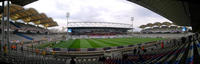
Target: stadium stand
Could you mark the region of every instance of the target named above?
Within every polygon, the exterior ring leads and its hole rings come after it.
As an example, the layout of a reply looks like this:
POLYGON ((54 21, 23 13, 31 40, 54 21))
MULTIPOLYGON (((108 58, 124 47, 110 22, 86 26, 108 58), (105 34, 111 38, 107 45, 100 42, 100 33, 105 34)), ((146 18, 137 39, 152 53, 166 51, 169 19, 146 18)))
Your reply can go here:
POLYGON ((168 22, 165 22, 161 23, 157 22, 153 24, 151 23, 146 24, 148 25, 141 25, 140 28, 144 29, 140 32, 142 33, 146 33, 148 34, 157 33, 155 34, 161 33, 165 34, 166 32, 166 34, 173 33, 184 33, 189 31, 189 29, 187 26, 186 28, 183 26, 178 26, 168 22), (184 27, 184 32, 183 30, 184 27))
POLYGON ((131 24, 118 23, 106 22, 68 22, 68 29, 70 30, 70 34, 73 35, 78 35, 76 36, 83 35, 94 37, 93 36, 95 37, 96 35, 97 37, 100 36, 110 36, 117 35, 122 34, 120 35, 127 34, 128 30, 132 29, 131 24))
MULTIPOLYGON (((47 17, 44 13, 39 14, 35 9, 31 8, 25 9, 21 6, 13 4, 11 4, 10 7, 10 15, 12 20, 9 22, 10 28, 9 30, 11 34, 11 36, 15 37, 17 38, 11 38, 11 40, 27 41, 25 42, 35 40, 42 40, 40 39, 44 38, 48 36, 43 36, 48 34, 51 32, 47 29, 46 28, 48 27, 57 26, 57 23, 52 20, 52 19, 47 17), (35 34, 39 34, 37 36, 32 36, 35 34), (32 23, 30 22, 34 23, 33 25, 28 23, 32 23), (41 35, 41 37, 38 36, 40 33, 41 35), (38 25, 42 25, 44 27, 42 27, 38 25), (21 37, 18 37, 19 36, 21 37), (24 38, 21 38, 22 37, 24 38)), ((8 7, 5 7, 4 10, 6 13, 6 8, 8 7)), ((2 32, 2 26, 0 31, 2 32)), ((0 24, 3 25, 1 22, 0 24)), ((2 16, 2 15, 0 16, 1 18, 2 16)), ((6 23, 5 24, 6 26, 6 23)))
MULTIPOLYGON (((17 40, 24 41, 22 40, 27 41, 38 40, 42 40, 40 39, 47 37, 49 38, 54 35, 55 36, 52 32, 50 35, 50 31, 47 29, 43 29, 45 28, 38 27, 28 24, 21 23, 17 22, 13 23, 15 22, 10 21, 11 27, 10 31, 11 29, 11 36, 13 37, 17 37, 15 38, 11 38, 11 40, 17 40), (48 36, 44 36, 48 34, 49 34, 48 36), (21 38, 22 37, 24 38, 21 38)), ((61 36, 60 34, 60 36, 58 35, 60 38, 61 36)))
POLYGON ((195 43, 198 43, 199 41, 199 36, 198 39, 194 39, 198 37, 195 35, 191 35, 194 37, 190 38, 191 37, 186 37, 188 41, 187 40, 184 44, 183 41, 167 44, 167 45, 169 45, 164 48, 159 48, 139 54, 139 55, 128 54, 128 58, 127 59, 119 58, 121 59, 117 58, 113 58, 106 60, 106 63, 109 64, 136 64, 134 63, 139 64, 145 64, 143 63, 152 64, 164 64, 162 63, 171 64, 188 64, 195 63, 193 64, 197 63, 198 59, 197 58, 200 56, 196 56, 199 54, 194 52, 194 51, 198 51, 197 49, 195 50, 195 48, 199 48, 198 47, 195 43), (194 58, 195 56, 196 58, 195 60, 194 58), (197 62, 194 62, 195 61, 197 62))

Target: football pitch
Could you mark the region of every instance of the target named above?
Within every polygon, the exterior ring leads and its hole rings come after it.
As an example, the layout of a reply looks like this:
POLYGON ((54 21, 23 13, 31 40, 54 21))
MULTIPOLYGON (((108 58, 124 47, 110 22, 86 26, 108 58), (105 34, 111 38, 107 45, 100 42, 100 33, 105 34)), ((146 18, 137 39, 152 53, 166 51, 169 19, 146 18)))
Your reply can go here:
POLYGON ((129 45, 133 45, 142 43, 155 41, 160 40, 165 40, 162 38, 103 38, 99 39, 93 38, 91 39, 74 39, 63 41, 57 42, 59 43, 51 42, 45 43, 38 46, 36 47, 40 48, 44 48, 48 47, 55 48, 100 48, 107 47, 118 46, 129 45))

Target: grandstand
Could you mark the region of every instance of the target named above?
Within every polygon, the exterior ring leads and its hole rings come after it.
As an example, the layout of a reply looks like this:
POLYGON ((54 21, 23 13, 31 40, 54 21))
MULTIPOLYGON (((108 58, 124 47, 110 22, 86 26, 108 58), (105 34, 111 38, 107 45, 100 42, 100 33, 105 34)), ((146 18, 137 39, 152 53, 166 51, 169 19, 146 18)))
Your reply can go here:
MULTIPOLYGON (((16 40, 28 42, 27 41, 37 40, 35 41, 41 40, 41 39, 46 37, 45 35, 49 34, 51 32, 47 29, 46 29, 47 27, 56 26, 57 26, 57 23, 52 20, 52 19, 47 17, 44 13, 39 14, 36 10, 32 8, 26 9, 25 9, 22 7, 21 6, 12 4, 11 6, 10 4, 10 11, 11 15, 10 15, 12 20, 8 23, 10 26, 9 32, 10 32, 12 37, 17 37, 15 38, 11 38, 11 41, 16 40), (38 35, 42 35, 38 37, 41 37, 39 38, 38 38, 37 34, 38 35), (33 25, 29 23, 34 23, 33 25), (45 36, 42 36, 43 34, 45 36)), ((3 26, 3 24, 7 24, 5 23, 2 24, 2 21, 1 23, 3 26)), ((2 28, 0 31, 2 32, 2 28)), ((1 16, 2 18, 2 15, 1 16)))
POLYGON ((132 29, 132 25, 130 24, 115 23, 107 22, 69 22, 68 27, 69 30, 71 30, 71 35, 94 35, 92 36, 98 35, 96 36, 101 35, 117 35, 122 34, 120 35, 124 34, 127 34, 128 30, 131 30, 132 29))
POLYGON ((154 22, 156 23, 151 24, 153 23, 149 23, 146 25, 141 25, 140 28, 144 29, 140 32, 143 33, 151 33, 149 34, 156 33, 164 33, 162 34, 167 33, 184 33, 189 31, 189 28, 188 27, 180 26, 175 25, 169 22, 164 22, 162 23, 158 22, 154 22))
MULTIPOLYGON (((66 38, 66 34, 53 33, 46 28, 50 27, 59 26, 53 19, 48 17, 43 13, 38 13, 35 9, 31 8, 26 9, 22 7, 27 4, 36 1, 34 0, 16 0, 11 2, 16 4, 10 4, 10 10, 8 11, 6 7, 2 6, 1 9, 1 32, 0 36, 1 40, 0 45, 1 50, 0 57, 0 63, 5 64, 70 64, 72 60, 78 64, 196 64, 200 63, 199 58, 200 60, 200 34, 198 33, 183 32, 181 27, 175 25, 171 25, 167 22, 163 23, 158 22, 153 24, 151 23, 140 26, 145 30, 142 30, 140 34, 130 34, 126 32, 131 29, 132 29, 132 25, 128 24, 115 23, 97 22, 87 22, 83 23, 79 22, 71 22, 67 25, 69 26, 68 32, 71 32, 72 38, 66 38), (6 20, 5 18, 10 19, 11 20, 6 20), (109 44, 109 46, 104 44, 109 44), (95 45, 98 43, 99 45, 95 45), (87 46, 91 45, 91 47, 87 46), (81 48, 81 46, 85 46, 81 48)), ((187 22, 188 18, 185 14, 179 14, 173 16, 165 15, 165 16, 175 21, 182 24, 179 20, 185 19, 183 23, 191 24, 187 22), (181 15, 185 17, 180 19, 181 15)), ((150 6, 147 8, 151 8, 150 4, 148 5, 144 5, 149 3, 150 1, 144 0, 129 0, 135 2, 144 6, 150 6)), ((165 11, 171 14, 171 9, 170 11, 165 11)), ((154 11, 160 11, 153 8, 154 11)), ((154 0, 151 0, 152 5, 154 0)), ((176 4, 176 1, 172 2, 176 4)), ((179 8, 174 10, 180 10, 179 8)), ((156 9, 160 9, 159 7, 156 9)), ((167 1, 170 2, 171 0, 167 1)))

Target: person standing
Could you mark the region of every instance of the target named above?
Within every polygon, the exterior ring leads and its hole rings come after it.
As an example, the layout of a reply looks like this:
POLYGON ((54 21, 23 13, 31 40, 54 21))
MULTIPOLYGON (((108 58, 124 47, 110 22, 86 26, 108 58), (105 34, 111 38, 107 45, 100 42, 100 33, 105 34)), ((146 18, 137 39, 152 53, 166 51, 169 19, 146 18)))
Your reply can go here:
POLYGON ((144 51, 144 46, 141 47, 142 51, 144 51))
POLYGON ((135 55, 137 51, 136 47, 133 52, 134 54, 135 55))
POLYGON ((44 49, 42 52, 43 57, 44 56, 46 55, 46 51, 44 49))
POLYGON ((17 46, 15 45, 13 45, 14 50, 17 51, 17 46))
POLYGON ((40 53, 39 49, 35 49, 36 54, 39 54, 40 53))
POLYGON ((23 53, 23 46, 20 47, 22 48, 20 48, 23 53))
POLYGON ((4 56, 7 56, 7 52, 8 54, 7 50, 7 46, 5 45, 3 46, 4 56))
POLYGON ((14 50, 14 45, 11 45, 11 50, 14 50))
POLYGON ((162 41, 161 46, 161 48, 164 48, 164 43, 162 41))

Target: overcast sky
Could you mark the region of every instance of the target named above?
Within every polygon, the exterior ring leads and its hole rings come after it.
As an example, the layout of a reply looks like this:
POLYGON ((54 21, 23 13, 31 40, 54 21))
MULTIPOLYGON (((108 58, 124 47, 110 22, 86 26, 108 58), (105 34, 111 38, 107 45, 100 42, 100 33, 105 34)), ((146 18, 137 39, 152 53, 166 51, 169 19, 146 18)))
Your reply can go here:
POLYGON ((158 22, 170 21, 163 17, 141 6, 131 2, 124 0, 39 0, 24 7, 27 8, 34 8, 39 11, 38 12, 47 14, 48 17, 52 17, 59 25, 59 26, 55 28, 59 28, 65 26, 66 26, 66 13, 69 12, 70 14, 70 16, 69 21, 72 22, 94 22, 107 22, 124 23, 131 24, 131 17, 134 17, 134 26, 138 31, 138 26, 144 24, 158 22))

